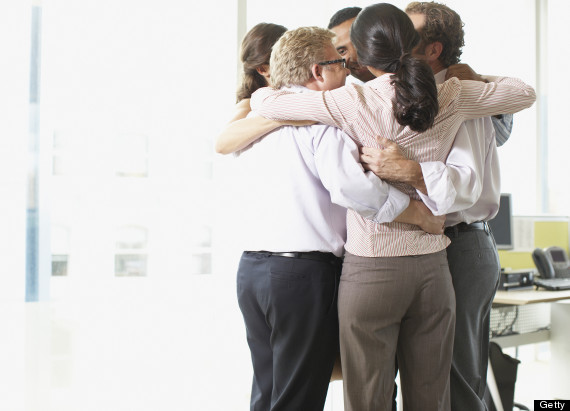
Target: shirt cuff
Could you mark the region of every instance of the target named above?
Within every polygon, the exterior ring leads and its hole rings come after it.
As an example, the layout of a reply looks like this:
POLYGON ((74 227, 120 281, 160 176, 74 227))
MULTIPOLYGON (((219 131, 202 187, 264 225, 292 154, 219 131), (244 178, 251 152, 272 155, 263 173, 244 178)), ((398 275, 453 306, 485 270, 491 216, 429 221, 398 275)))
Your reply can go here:
POLYGON ((409 196, 405 194, 399 190, 390 185, 389 186, 388 198, 382 207, 379 211, 374 220, 378 223, 385 223, 392 222, 409 206, 410 200, 409 196))
POLYGON ((457 193, 453 185, 445 164, 441 162, 425 162, 420 164, 427 191, 427 195, 417 190, 417 191, 425 205, 431 210, 434 215, 445 215, 454 203, 457 193))

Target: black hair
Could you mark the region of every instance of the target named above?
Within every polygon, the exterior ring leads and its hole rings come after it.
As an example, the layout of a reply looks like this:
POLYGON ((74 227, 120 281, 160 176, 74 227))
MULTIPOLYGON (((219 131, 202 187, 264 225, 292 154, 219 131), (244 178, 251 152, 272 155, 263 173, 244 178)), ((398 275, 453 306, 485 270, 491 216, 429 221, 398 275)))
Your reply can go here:
POLYGON ((331 18, 327 27, 329 30, 343 23, 348 20, 355 18, 360 12, 363 9, 359 7, 348 7, 340 10, 335 13, 331 18))
POLYGON ((387 73, 392 73, 391 82, 395 89, 395 97, 393 104, 395 118, 402 126, 408 126, 414 131, 423 132, 432 126, 438 111, 437 89, 431 68, 424 62, 412 56, 411 51, 418 43, 420 38, 408 16, 398 8, 390 4, 380 3, 365 8, 359 14, 351 28, 351 40, 356 49, 360 64, 364 66, 370 66, 387 73))
POLYGON ((245 36, 242 42, 241 53, 241 60, 243 64, 243 76, 242 81, 237 91, 237 102, 250 97, 259 88, 268 86, 266 79, 256 70, 264 64, 269 64, 272 47, 277 41, 287 30, 284 26, 270 23, 259 23, 250 30, 245 36))

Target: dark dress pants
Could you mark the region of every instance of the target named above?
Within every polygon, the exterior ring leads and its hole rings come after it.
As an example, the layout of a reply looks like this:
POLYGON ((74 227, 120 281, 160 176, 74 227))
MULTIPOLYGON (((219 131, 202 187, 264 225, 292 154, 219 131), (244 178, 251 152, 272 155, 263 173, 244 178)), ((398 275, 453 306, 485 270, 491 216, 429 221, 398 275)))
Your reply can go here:
POLYGON ((277 256, 261 253, 244 252, 241 258, 237 276, 237 288, 238 302, 245 321, 247 338, 253 365, 253 378, 251 398, 251 411, 277 410, 298 411, 323 410, 334 362, 338 351, 338 324, 337 295, 342 263, 340 258, 333 257, 329 262, 277 256))
POLYGON ((445 231, 452 243, 446 250, 456 298, 456 324, 450 382, 452 411, 483 411, 487 409, 483 398, 485 390, 488 360, 490 316, 492 302, 499 283, 500 265, 495 243, 492 233, 481 230, 461 231, 450 229, 445 231))

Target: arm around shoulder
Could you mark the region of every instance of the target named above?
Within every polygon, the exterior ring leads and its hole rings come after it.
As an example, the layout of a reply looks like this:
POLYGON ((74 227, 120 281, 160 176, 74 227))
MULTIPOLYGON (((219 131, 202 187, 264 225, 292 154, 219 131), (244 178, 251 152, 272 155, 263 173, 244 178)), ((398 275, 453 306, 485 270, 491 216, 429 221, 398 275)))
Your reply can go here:
POLYGON ((215 151, 220 154, 230 154, 240 150, 246 147, 268 133, 283 125, 280 122, 257 116, 244 118, 229 123, 218 136, 215 143, 215 151))
POLYGON ((451 79, 443 83, 442 87, 452 89, 458 86, 459 96, 457 107, 458 111, 462 113, 464 119, 472 119, 503 114, 513 114, 530 107, 536 101, 536 94, 533 87, 516 78, 484 76, 484 78, 490 82, 486 83, 478 81, 459 81, 455 79, 451 79))

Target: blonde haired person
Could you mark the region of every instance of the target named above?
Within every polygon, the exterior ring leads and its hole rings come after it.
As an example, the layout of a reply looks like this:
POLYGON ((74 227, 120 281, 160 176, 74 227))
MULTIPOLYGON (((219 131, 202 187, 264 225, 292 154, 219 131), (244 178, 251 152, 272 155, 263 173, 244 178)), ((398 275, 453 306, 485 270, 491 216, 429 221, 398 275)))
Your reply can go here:
MULTIPOLYGON (((301 127, 281 127, 240 154, 234 161, 242 172, 239 176, 241 198, 236 202, 245 209, 239 213, 244 226, 240 232, 239 241, 244 250, 237 273, 237 288, 238 302, 243 315, 254 371, 250 410, 323 410, 333 364, 338 353, 338 326, 337 295, 346 235, 346 207, 378 223, 396 219, 422 225, 427 230, 442 233, 443 219, 434 217, 420 201, 410 201, 409 197, 363 169, 358 160, 358 147, 348 136, 337 128, 321 125, 301 127)), ((316 27, 303 27, 284 34, 273 49, 271 64, 271 84, 281 84, 283 90, 301 94, 337 88, 344 85, 348 70, 331 42, 332 32, 316 27), (275 70, 278 60, 285 70, 275 70)))

